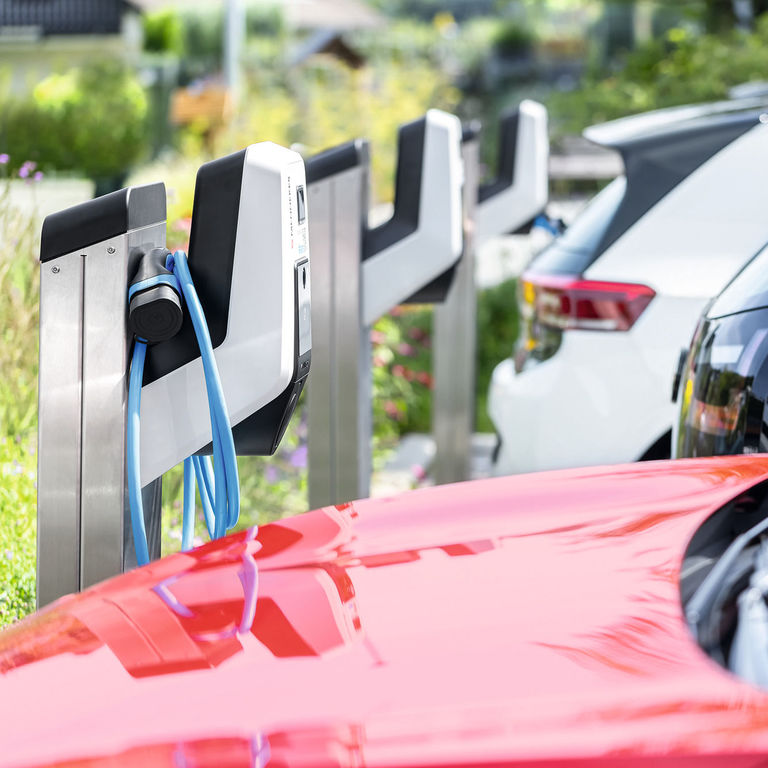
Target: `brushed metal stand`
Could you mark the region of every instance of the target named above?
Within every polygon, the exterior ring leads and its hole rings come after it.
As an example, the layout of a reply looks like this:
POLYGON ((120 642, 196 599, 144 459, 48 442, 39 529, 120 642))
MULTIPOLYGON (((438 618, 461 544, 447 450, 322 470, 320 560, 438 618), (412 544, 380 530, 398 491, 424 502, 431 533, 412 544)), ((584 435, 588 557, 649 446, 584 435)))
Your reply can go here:
MULTIPOLYGON (((67 593, 76 592, 135 565, 125 482, 125 433, 129 344, 126 317, 128 279, 143 251, 165 245, 165 192, 162 184, 121 191, 49 217, 44 224, 40 290, 40 333, 38 466, 37 603, 40 607, 67 593), (67 250, 90 233, 110 231, 111 235, 95 243, 67 250)), ((152 557, 160 555, 160 483, 144 488, 146 519, 152 557)))
POLYGON ((433 321, 433 363, 432 423, 435 451, 433 475, 437 485, 468 479, 470 472, 471 441, 474 425, 476 354, 477 342, 474 221, 479 182, 479 141, 475 134, 461 143, 465 177, 463 192, 464 236, 464 250, 445 301, 435 306, 433 321))
POLYGON ((313 360, 307 396, 309 417, 308 431, 309 503, 312 508, 368 495, 371 464, 372 417, 371 412, 371 361, 370 330, 363 322, 361 268, 364 234, 368 212, 369 178, 369 147, 362 140, 332 150, 306 163, 310 212, 310 248, 312 255, 312 330, 313 360))

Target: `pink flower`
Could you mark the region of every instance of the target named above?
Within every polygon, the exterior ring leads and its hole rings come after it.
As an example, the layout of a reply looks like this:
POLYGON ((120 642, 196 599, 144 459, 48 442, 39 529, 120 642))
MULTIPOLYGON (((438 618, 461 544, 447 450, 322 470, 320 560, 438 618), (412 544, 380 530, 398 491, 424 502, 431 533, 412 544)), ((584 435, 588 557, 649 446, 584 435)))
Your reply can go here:
POLYGON ((397 350, 398 353, 405 356, 412 356, 415 352, 415 348, 405 342, 403 342, 398 345, 397 350))
POLYGON ((416 380, 420 383, 431 389, 432 385, 432 378, 430 374, 426 372, 420 372, 416 374, 416 380))
POLYGON ((386 363, 385 359, 380 355, 374 354, 373 359, 373 365, 376 367, 385 367, 386 363))
POLYGON ((384 409, 387 416, 395 420, 401 420, 402 416, 397 406, 394 402, 390 400, 384 404, 384 409))
POLYGON ((421 465, 415 464, 411 466, 411 471, 414 477, 418 481, 423 480, 426 476, 426 471, 421 465))
POLYGON ((405 378, 405 370, 404 366, 398 364, 392 367, 392 374, 397 377, 401 378, 405 378))
POLYGON ((371 342, 374 344, 382 344, 386 343, 386 336, 383 332, 376 330, 372 330, 370 334, 371 342))
POLYGON ((408 335, 410 339, 417 341, 422 341, 427 338, 428 338, 429 334, 423 329, 418 327, 414 327, 408 330, 408 335))

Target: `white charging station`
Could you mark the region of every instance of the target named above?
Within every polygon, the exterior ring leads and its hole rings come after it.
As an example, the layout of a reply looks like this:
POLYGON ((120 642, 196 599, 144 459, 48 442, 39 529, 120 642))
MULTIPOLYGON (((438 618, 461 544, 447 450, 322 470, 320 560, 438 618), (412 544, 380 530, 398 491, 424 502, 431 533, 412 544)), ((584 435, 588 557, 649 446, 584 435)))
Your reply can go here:
MULTIPOLYGON (((232 425, 245 424, 235 432, 237 453, 272 454, 308 373, 311 358, 309 242, 304 164, 299 154, 267 141, 203 166, 198 174, 190 244, 189 265, 208 319, 216 358, 232 425), (269 443, 256 450, 244 444, 258 431, 271 432, 269 443), (269 419, 270 404, 286 400, 282 412, 269 419)), ((141 401, 141 481, 145 485, 211 442, 211 429, 202 363, 195 346, 183 331, 178 337, 150 348, 141 401), (178 363, 194 354, 194 359, 178 363)))
MULTIPOLYGON (((128 291, 149 255, 165 252, 165 188, 157 184, 126 189, 50 216, 44 222, 41 244, 40 390, 38 500, 38 605, 43 605, 64 594, 90 586, 135 564, 126 487, 127 374, 133 333, 129 330, 128 291)), ((202 166, 197 177, 188 265, 205 317, 228 408, 237 453, 271 454, 278 445, 308 374, 311 358, 309 245, 304 164, 299 154, 266 142, 202 166)), ((211 418, 199 349, 188 313, 185 308, 177 335, 148 347, 141 395, 141 482, 150 558, 160 555, 159 476, 211 442, 211 418)), ((157 291, 161 306, 168 307, 168 286, 141 284, 136 304, 147 322, 166 320, 151 305, 151 291, 157 291)))
POLYGON ((390 221, 367 233, 362 273, 363 322, 369 325, 455 264, 462 252, 462 206, 461 191, 464 175, 461 153, 461 123, 455 116, 438 110, 429 110, 424 118, 401 128, 398 149, 399 154, 393 217, 390 221))
POLYGON ((475 283, 475 250, 492 238, 524 230, 544 210, 548 200, 549 143, 546 107, 526 99, 517 108, 502 115, 499 125, 497 159, 494 178, 480 183, 479 154, 479 125, 465 130, 462 151, 465 169, 464 214, 468 225, 465 235, 463 255, 445 300, 435 307, 433 323, 433 363, 432 430, 435 448, 431 474, 437 484, 469 480, 474 425, 477 315, 477 291, 475 283))
POLYGON ((495 179, 480 185, 478 136, 476 130, 462 132, 457 118, 437 111, 400 129, 394 213, 390 221, 370 231, 368 226, 369 147, 364 141, 350 142, 308 160, 307 171, 313 214, 310 234, 316 267, 313 302, 313 324, 316 355, 309 395, 309 503, 314 507, 368 496, 371 471, 371 373, 370 324, 398 303, 436 303, 433 342, 434 361, 433 422, 436 447, 435 476, 440 483, 467 478, 474 411, 476 307, 473 247, 490 237, 523 230, 545 207, 548 197, 548 142, 546 109, 533 101, 525 101, 501 119, 495 179))
POLYGON ((443 299, 462 251, 462 189, 464 174, 461 158, 461 125, 457 117, 432 109, 424 117, 399 128, 393 216, 377 228, 369 229, 369 146, 363 141, 351 142, 307 160, 307 174, 313 217, 309 232, 316 274, 313 286, 313 342, 316 353, 308 396, 309 414, 309 506, 318 506, 367 496, 371 476, 372 398, 370 325, 392 307, 410 300, 438 301, 443 299))

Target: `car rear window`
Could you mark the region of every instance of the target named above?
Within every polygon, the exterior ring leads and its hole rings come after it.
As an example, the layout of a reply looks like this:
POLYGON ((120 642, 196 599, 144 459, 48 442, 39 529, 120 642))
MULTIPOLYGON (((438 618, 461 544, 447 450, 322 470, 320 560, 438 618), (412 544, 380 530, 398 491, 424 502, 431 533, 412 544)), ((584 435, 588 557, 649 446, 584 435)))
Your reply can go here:
POLYGON ((531 266, 532 270, 551 273, 582 274, 594 260, 599 246, 623 199, 626 191, 626 176, 620 176, 614 180, 595 196, 560 237, 553 241, 535 260, 531 266))

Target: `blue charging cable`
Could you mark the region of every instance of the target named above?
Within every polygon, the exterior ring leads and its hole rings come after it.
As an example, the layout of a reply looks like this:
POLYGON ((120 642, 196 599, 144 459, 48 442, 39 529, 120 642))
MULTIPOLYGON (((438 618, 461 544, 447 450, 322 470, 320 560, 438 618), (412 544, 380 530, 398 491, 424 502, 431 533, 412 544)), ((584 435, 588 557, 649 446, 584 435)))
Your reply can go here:
MULTIPOLYGON (((219 538, 236 525, 239 517, 240 499, 239 480, 234 442, 227 408, 205 316, 190 274, 186 254, 182 251, 177 251, 166 259, 166 268, 171 274, 159 275, 132 285, 129 291, 129 301, 136 293, 158 284, 169 284, 182 296, 187 306, 199 347, 203 366, 212 428, 213 464, 209 456, 191 456, 184 460, 184 494, 182 528, 182 551, 192 548, 194 533, 195 499, 195 484, 199 490, 207 529, 211 538, 219 538)), ((133 535, 138 565, 149 563, 149 558, 141 492, 140 465, 140 416, 141 394, 147 345, 146 341, 137 337, 134 346, 129 381, 127 435, 127 478, 133 535)))

